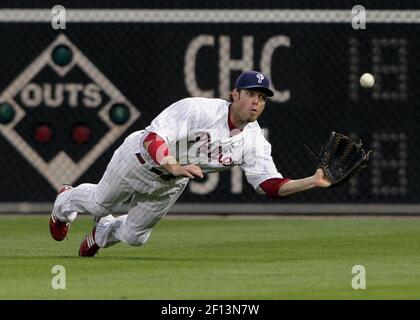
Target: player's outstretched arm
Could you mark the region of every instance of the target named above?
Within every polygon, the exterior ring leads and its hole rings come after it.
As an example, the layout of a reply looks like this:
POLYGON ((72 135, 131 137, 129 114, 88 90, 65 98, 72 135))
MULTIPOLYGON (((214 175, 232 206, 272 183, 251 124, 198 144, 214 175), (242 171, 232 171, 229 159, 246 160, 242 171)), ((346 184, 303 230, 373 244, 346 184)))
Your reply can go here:
POLYGON ((314 175, 304 178, 295 180, 291 180, 281 186, 278 191, 278 195, 281 197, 289 196, 290 195, 308 190, 318 187, 327 187, 331 186, 331 183, 325 175, 322 169, 317 169, 314 175))
POLYGON ((168 172, 177 177, 182 176, 187 177, 193 179, 197 177, 203 178, 203 174, 201 168, 196 165, 180 165, 175 158, 169 154, 169 148, 164 139, 155 133, 153 132, 148 134, 143 143, 144 147, 156 163, 158 164, 168 172))
POLYGON ((203 178, 203 174, 201 168, 198 166, 193 164, 187 165, 179 165, 173 157, 166 157, 168 158, 172 158, 171 161, 165 161, 166 159, 163 160, 161 166, 162 167, 173 175, 176 176, 184 176, 193 179, 197 177, 203 178))

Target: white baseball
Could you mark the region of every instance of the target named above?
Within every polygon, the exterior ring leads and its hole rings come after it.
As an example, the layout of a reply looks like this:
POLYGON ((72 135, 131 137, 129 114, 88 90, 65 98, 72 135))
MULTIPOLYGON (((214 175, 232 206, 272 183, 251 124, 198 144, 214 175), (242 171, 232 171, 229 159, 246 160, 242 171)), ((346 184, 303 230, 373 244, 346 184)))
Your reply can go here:
POLYGON ((364 73, 360 78, 360 83, 362 87, 366 88, 370 88, 374 86, 375 80, 373 75, 369 73, 364 73))

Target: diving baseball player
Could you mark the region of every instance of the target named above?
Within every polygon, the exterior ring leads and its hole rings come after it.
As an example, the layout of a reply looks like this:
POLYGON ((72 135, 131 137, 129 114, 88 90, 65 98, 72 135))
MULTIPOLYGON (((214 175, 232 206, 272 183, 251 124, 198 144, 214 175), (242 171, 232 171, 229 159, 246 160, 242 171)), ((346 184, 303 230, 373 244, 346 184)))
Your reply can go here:
POLYGON ((257 121, 265 107, 267 97, 273 96, 273 92, 269 89, 269 81, 262 73, 255 71, 246 71, 239 76, 228 101, 219 99, 199 98, 187 98, 174 103, 164 110, 143 130, 131 133, 114 153, 101 180, 96 184, 85 183, 73 188, 67 185, 62 186, 59 190, 49 222, 51 235, 56 241, 64 240, 71 224, 79 213, 88 213, 95 216, 95 225, 80 245, 79 256, 93 257, 100 248, 105 248, 119 242, 135 246, 142 245, 147 241, 154 226, 169 210, 182 193, 190 180, 207 173, 227 170, 237 165, 243 170, 249 183, 260 193, 264 193, 273 200, 317 187, 329 187, 330 183, 320 168, 311 176, 296 180, 285 178, 278 172, 271 156, 271 145, 264 137, 257 121), (120 204, 130 199, 129 213, 116 217, 112 216, 120 204))

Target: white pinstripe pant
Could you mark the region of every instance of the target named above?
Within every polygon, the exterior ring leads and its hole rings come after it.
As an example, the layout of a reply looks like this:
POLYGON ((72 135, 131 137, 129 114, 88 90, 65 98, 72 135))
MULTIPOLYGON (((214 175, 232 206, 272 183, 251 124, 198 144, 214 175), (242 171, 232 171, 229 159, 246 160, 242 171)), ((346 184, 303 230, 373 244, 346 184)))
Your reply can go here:
POLYGON ((137 131, 126 138, 124 142, 115 152, 102 178, 98 184, 82 184, 59 195, 54 203, 54 213, 62 222, 71 222, 75 220, 78 213, 87 213, 97 216, 103 217, 97 225, 95 237, 96 243, 101 247, 106 247, 121 241, 136 246, 144 244, 147 240, 153 227, 168 211, 182 193, 188 182, 189 178, 178 178, 167 181, 162 180, 158 175, 148 170, 140 163, 135 154, 139 152, 139 146, 140 136, 144 131, 137 131), (112 215, 122 203, 131 199, 130 208, 127 214, 114 218, 112 215))

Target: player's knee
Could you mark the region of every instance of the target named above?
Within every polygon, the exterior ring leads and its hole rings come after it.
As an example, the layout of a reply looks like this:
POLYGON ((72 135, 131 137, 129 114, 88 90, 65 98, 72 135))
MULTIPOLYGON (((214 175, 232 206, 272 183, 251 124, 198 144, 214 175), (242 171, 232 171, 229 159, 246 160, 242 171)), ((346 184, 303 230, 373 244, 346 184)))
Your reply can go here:
POLYGON ((149 237, 150 233, 150 231, 147 231, 128 237, 125 242, 131 246, 140 246, 146 243, 149 237))
POLYGON ((144 244, 145 242, 141 239, 129 239, 127 242, 128 245, 133 246, 140 246, 144 244))
POLYGON ((144 244, 147 240, 146 238, 146 240, 141 237, 137 238, 130 238, 125 242, 131 246, 140 246, 144 244))

